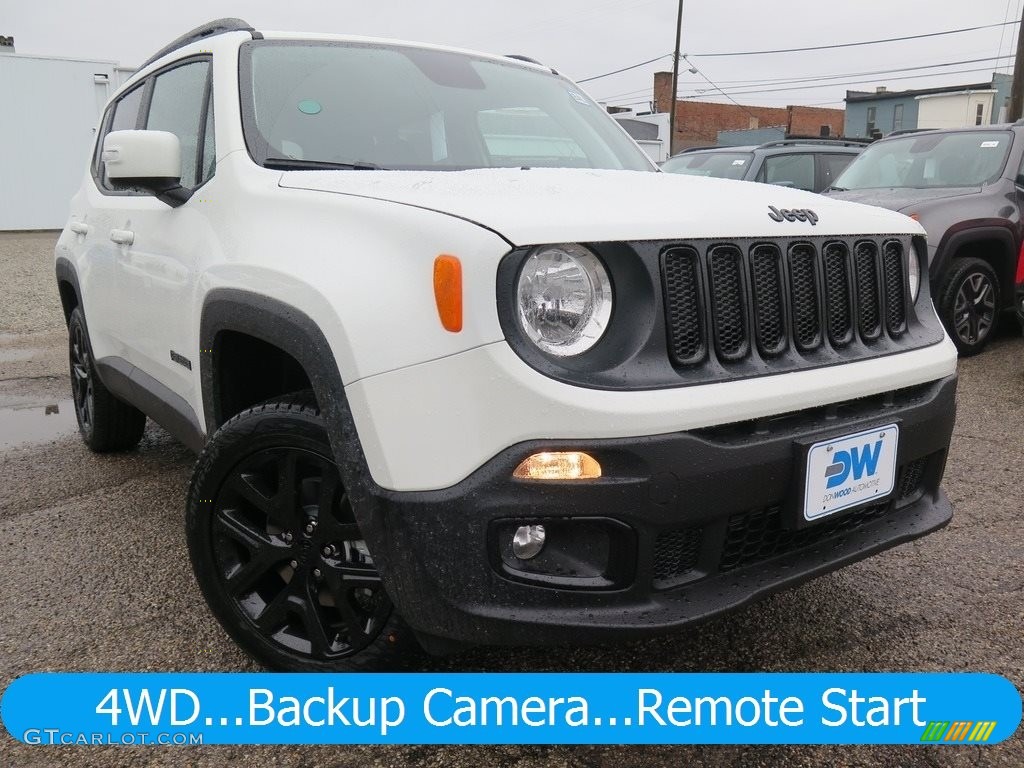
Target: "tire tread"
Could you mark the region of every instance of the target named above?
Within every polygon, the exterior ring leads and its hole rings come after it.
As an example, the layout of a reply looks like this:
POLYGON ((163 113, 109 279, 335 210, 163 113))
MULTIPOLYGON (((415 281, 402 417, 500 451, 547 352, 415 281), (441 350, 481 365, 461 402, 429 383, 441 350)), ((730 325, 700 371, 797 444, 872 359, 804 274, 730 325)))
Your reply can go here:
POLYGON ((89 348, 89 373, 93 387, 93 423, 91 435, 79 425, 83 440, 91 451, 98 453, 117 452, 134 449, 142 438, 146 424, 146 417, 143 412, 119 398, 107 389, 98 375, 83 313, 80 307, 74 307, 69 320, 69 339, 71 329, 74 324, 81 324, 84 331, 83 335, 89 348))

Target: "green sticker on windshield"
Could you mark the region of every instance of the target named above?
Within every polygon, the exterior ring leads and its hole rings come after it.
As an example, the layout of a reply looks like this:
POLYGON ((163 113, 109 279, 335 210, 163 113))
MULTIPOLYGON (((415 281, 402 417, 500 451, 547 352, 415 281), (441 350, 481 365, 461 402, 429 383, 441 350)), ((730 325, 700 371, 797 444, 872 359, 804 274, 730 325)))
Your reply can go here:
POLYGON ((308 100, 303 100, 298 103, 298 109, 303 113, 309 115, 315 115, 321 112, 322 108, 321 104, 317 100, 306 99, 308 100))

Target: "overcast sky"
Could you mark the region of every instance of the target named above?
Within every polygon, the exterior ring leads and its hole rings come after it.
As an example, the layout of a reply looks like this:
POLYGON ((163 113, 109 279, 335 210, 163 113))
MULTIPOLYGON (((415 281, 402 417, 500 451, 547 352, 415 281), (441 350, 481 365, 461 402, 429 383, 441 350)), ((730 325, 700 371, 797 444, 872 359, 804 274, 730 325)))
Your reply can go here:
MULTIPOLYGON (((502 53, 526 53, 576 79, 588 78, 673 51, 677 0, 394 0, 383 1, 179 0, 157 3, 123 0, 0 0, 0 34, 15 36, 17 53, 108 59, 133 67, 184 31, 218 16, 241 16, 257 28, 314 31, 412 39, 502 53)), ((862 0, 858 3, 793 0, 784 3, 755 0, 685 0, 682 48, 701 72, 742 103, 776 106, 795 104, 840 106, 846 89, 871 90, 882 84, 893 90, 986 81, 997 66, 1009 72, 1012 59, 877 75, 863 74, 1014 54, 1017 25, 917 40, 834 50, 757 56, 702 57, 698 54, 800 47, 904 36, 1020 20, 1022 0, 862 0), (772 79, 819 78, 835 75, 854 75, 816 83, 770 83, 772 79), (901 75, 927 75, 910 79, 895 79, 901 75)), ((672 69, 669 56, 653 64, 584 84, 591 96, 617 105, 650 100, 654 71, 672 69)), ((702 76, 683 69, 680 79, 680 95, 689 96, 710 87, 702 76)), ((727 100, 715 91, 713 101, 727 100)))

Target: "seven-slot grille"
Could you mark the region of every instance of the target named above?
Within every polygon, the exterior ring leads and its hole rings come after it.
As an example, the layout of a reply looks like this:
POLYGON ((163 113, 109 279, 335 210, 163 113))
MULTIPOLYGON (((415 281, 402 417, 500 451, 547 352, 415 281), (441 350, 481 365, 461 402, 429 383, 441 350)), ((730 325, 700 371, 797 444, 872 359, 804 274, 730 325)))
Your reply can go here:
POLYGON ((789 353, 808 355, 860 345, 865 349, 885 337, 896 341, 907 331, 908 306, 905 243, 889 238, 828 239, 822 242, 756 242, 748 247, 730 243, 715 243, 706 247, 687 244, 668 248, 662 254, 662 275, 665 296, 669 354, 674 365, 684 367, 702 363, 709 355, 726 364, 757 356, 766 360, 789 353))

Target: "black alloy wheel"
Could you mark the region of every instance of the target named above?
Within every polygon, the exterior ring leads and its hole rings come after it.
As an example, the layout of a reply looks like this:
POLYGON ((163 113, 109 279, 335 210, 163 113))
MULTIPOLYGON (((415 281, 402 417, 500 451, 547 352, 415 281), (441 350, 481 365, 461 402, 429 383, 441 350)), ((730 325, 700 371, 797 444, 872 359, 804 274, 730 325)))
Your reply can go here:
POLYGON ((70 314, 68 321, 69 370, 74 406, 81 436, 88 448, 96 453, 133 449, 142 438, 146 423, 146 416, 133 406, 121 400, 108 390, 98 374, 85 320, 81 307, 75 307, 70 314))
POLYGON ((954 309, 954 322, 958 337, 967 344, 976 344, 990 333, 996 318, 995 289, 994 285, 983 273, 973 273, 963 281, 957 294, 954 309))
POLYGON ((307 397, 293 396, 251 408, 228 421, 207 444, 197 463, 189 493, 186 517, 188 543, 194 571, 206 600, 223 627, 243 649, 267 667, 295 671, 365 671, 397 668, 416 646, 413 634, 396 612, 361 533, 315 402, 307 397))
POLYGON ((1000 286, 995 272, 987 262, 977 258, 965 258, 954 261, 940 293, 938 306, 942 319, 962 358, 973 355, 983 350, 993 335, 1001 309, 1000 286))
POLYGON ((77 322, 69 328, 69 358, 73 399, 79 426, 86 439, 93 431, 94 393, 89 350, 83 325, 77 322))
POLYGON ((213 513, 214 555, 223 589, 239 614, 248 620, 256 632, 291 651, 326 661, 344 658, 363 650, 379 635, 393 609, 359 530, 333 461, 312 451, 280 447, 259 451, 243 459, 228 476, 216 500, 213 513))

